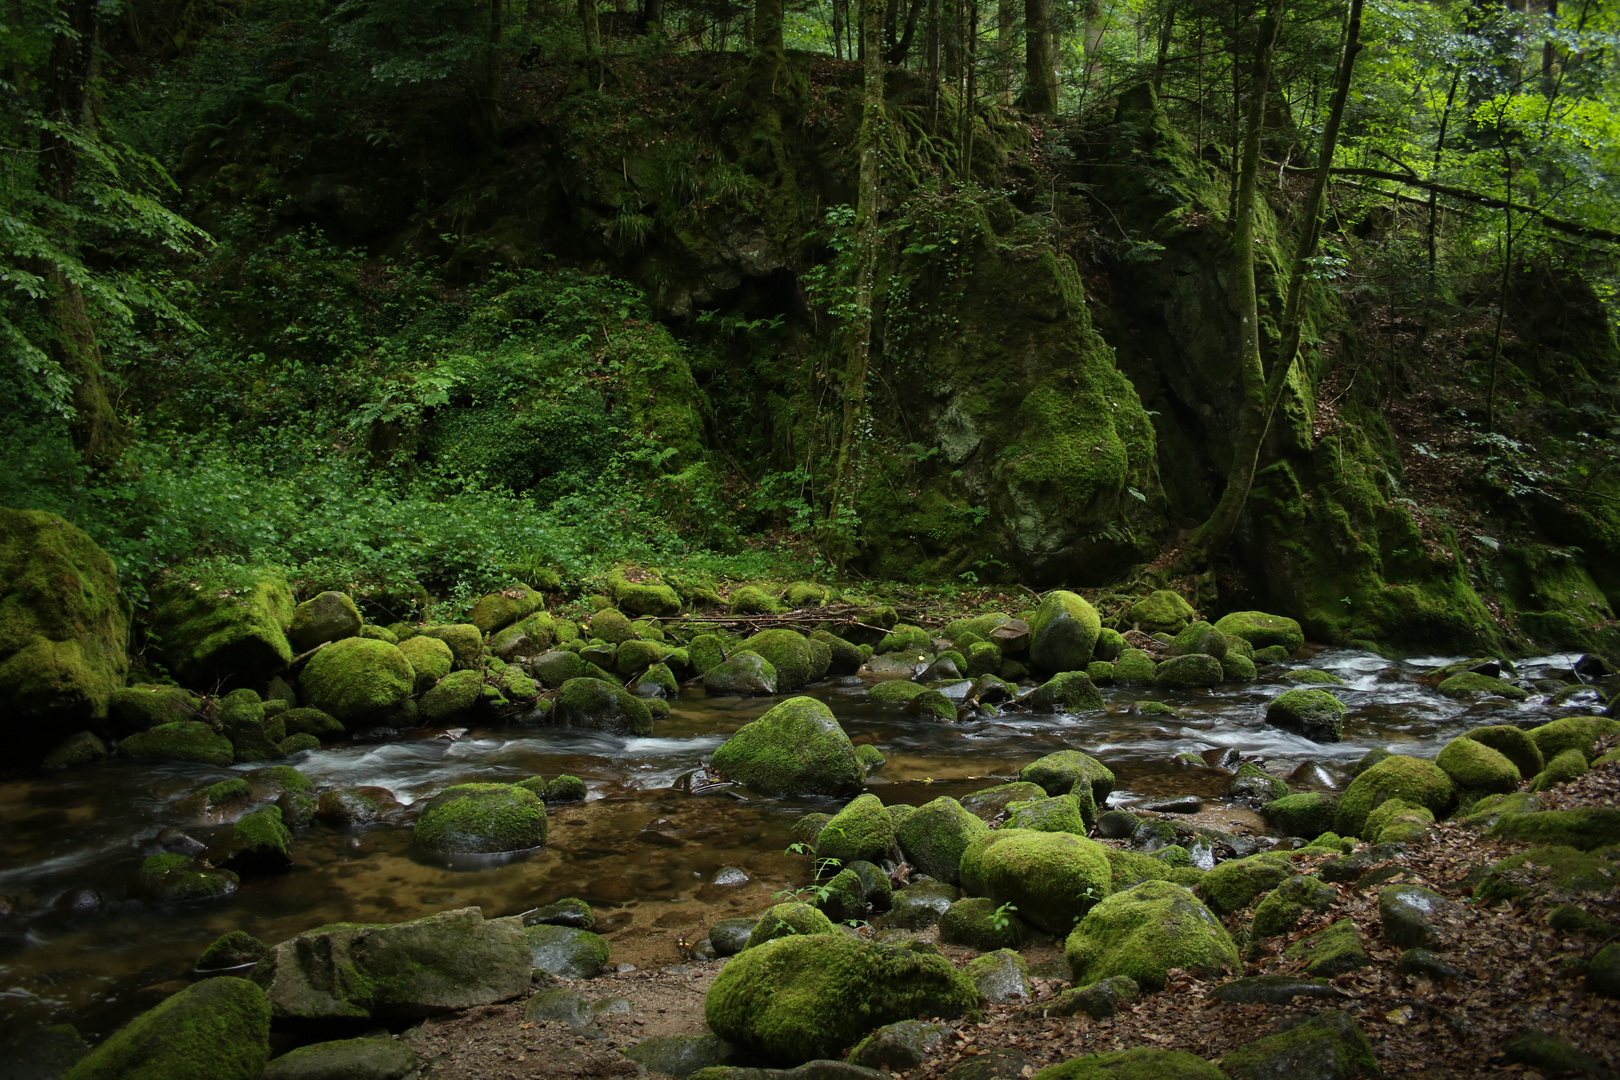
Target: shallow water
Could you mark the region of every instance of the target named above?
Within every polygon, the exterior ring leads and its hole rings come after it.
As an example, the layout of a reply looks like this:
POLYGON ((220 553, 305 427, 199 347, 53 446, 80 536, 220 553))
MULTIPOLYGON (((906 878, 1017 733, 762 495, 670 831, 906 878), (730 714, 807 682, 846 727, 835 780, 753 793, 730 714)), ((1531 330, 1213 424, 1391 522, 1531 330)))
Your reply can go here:
MULTIPOLYGON (((732 732, 770 707, 775 699, 714 699, 686 690, 652 738, 624 738, 559 727, 514 725, 470 730, 456 742, 429 728, 393 744, 337 745, 289 761, 322 787, 382 786, 410 805, 451 784, 573 774, 587 781, 589 801, 553 809, 548 846, 513 860, 446 867, 412 857, 407 826, 381 825, 349 833, 316 825, 296 836, 292 873, 246 881, 236 895, 210 904, 165 909, 126 899, 127 884, 160 828, 176 825, 205 840, 209 827, 186 818, 178 803, 225 772, 208 766, 113 761, 70 772, 0 784, 0 1038, 46 1023, 73 1022, 92 1040, 177 987, 208 942, 234 928, 273 942, 333 921, 397 921, 476 903, 489 916, 511 914, 569 895, 591 903, 617 952, 677 957, 676 940, 694 939, 711 920, 765 906, 774 891, 807 883, 809 861, 783 853, 798 815, 835 808, 823 800, 749 798, 738 792, 691 795, 676 785, 732 732), (742 888, 709 884, 717 869, 742 866, 753 880, 742 888)), ((1354 762, 1373 746, 1430 758, 1457 733, 1488 722, 1528 724, 1595 711, 1591 701, 1550 705, 1550 693, 1535 692, 1527 703, 1471 705, 1442 698, 1416 676, 1457 656, 1392 661, 1364 652, 1324 650, 1307 659, 1265 669, 1259 681, 1186 694, 1104 688, 1108 713, 1073 716, 1012 713, 953 726, 866 702, 866 686, 853 678, 819 684, 806 692, 827 702, 854 739, 874 742, 889 760, 868 785, 886 803, 920 803, 1011 779, 1027 762, 1058 749, 1079 748, 1104 760, 1119 778, 1111 806, 1149 796, 1188 793, 1206 797, 1205 823, 1235 830, 1263 827, 1254 813, 1223 800, 1229 771, 1176 765, 1176 754, 1236 750, 1302 789, 1342 787, 1354 762), (1291 667, 1331 670, 1348 684, 1329 688, 1349 706, 1342 743, 1323 746, 1263 724, 1265 703, 1292 684, 1279 677, 1291 667), (1148 699, 1173 705, 1179 717, 1143 715, 1133 706, 1148 699)), ((1519 663, 1521 684, 1566 674, 1575 656, 1551 656, 1519 663)))

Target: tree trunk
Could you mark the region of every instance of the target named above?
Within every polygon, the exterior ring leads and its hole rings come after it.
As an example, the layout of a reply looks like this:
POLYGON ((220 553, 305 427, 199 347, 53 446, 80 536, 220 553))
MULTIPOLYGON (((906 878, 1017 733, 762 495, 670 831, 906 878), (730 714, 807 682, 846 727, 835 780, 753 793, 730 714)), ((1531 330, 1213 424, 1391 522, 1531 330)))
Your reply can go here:
MULTIPOLYGON (((1158 36, 1156 59, 1153 80, 1155 95, 1161 94, 1164 77, 1167 67, 1175 20, 1175 7, 1167 2, 1158 36)), ((1202 150, 1201 145, 1198 150, 1202 150)))
POLYGON ((601 49, 599 26, 597 15, 597 0, 578 0, 578 11, 581 21, 585 50, 587 58, 595 58, 599 56, 601 49))
POLYGON ((997 34, 995 50, 993 83, 997 97, 1003 105, 1012 105, 1014 100, 1014 76, 1018 22, 1018 0, 997 0, 997 34))
POLYGON ((1025 0, 1025 31, 1026 81, 1023 93, 1022 107, 1030 112, 1042 115, 1055 115, 1058 104, 1058 85, 1056 69, 1056 52, 1051 17, 1051 0, 1025 0))
POLYGON ((1242 324, 1244 400, 1227 484, 1212 516, 1195 530, 1182 557, 1183 565, 1207 566, 1229 543, 1248 498, 1267 428, 1285 389, 1302 334, 1301 310, 1309 263, 1315 253, 1320 235, 1322 207, 1357 56, 1363 0, 1351 0, 1338 74, 1312 186, 1304 208, 1304 219, 1291 267, 1278 352, 1269 376, 1265 373, 1260 348, 1259 320, 1253 258, 1253 224, 1261 129, 1263 125, 1271 60, 1281 16, 1280 6, 1262 30, 1263 41, 1250 103, 1236 233, 1238 302, 1242 324))
POLYGON ((762 52, 773 53, 780 57, 784 51, 784 38, 783 25, 785 16, 783 0, 755 0, 753 27, 754 33, 753 45, 762 52))
POLYGON ((855 514, 859 483, 859 439, 867 424, 866 395, 873 317, 873 298, 879 236, 878 225, 881 151, 886 122, 884 102, 884 67, 879 39, 883 0, 861 0, 861 35, 865 59, 859 147, 858 197, 855 222, 856 263, 854 313, 846 331, 842 422, 833 482, 824 529, 824 549, 840 568, 854 552, 855 514))
MULTIPOLYGON (((1462 65, 1458 64, 1454 69, 1438 131, 1437 140, 1431 172, 1437 178, 1443 163, 1443 154, 1447 130, 1461 76, 1462 65)), ((1429 290, 1432 301, 1436 290, 1437 247, 1436 238, 1438 218, 1438 193, 1431 189, 1429 196, 1427 232, 1427 251, 1429 290)))

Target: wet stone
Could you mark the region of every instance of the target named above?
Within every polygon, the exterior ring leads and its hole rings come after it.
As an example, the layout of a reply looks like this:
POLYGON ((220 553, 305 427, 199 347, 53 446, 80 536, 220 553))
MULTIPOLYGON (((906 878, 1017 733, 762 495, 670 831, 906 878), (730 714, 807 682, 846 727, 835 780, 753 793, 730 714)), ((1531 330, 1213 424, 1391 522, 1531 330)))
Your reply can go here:
POLYGON ((1196 814, 1203 810, 1203 799, 1194 795, 1181 795, 1165 798, 1154 799, 1135 804, 1134 809, 1157 813, 1196 814))
POLYGON ((1128 812, 1121 810, 1111 810, 1103 813, 1098 817, 1095 833, 1097 837, 1107 839, 1125 839, 1131 837, 1140 824, 1140 819, 1128 812))
POLYGON ((1398 974, 1439 982, 1465 978, 1464 974, 1432 951, 1421 948, 1411 948, 1402 953, 1396 964, 1396 970, 1398 974))
POLYGON ((738 1059, 737 1051, 731 1044, 713 1035, 698 1036, 673 1036, 645 1040, 621 1051, 625 1056, 650 1071, 677 1077, 681 1080, 700 1069, 730 1065, 738 1059))
POLYGON ((742 950, 746 945, 750 935, 758 922, 758 918, 733 918, 719 921, 709 929, 709 938, 716 955, 722 957, 734 955, 742 950))
POLYGON ((745 884, 751 879, 747 873, 738 867, 726 866, 718 870, 711 879, 711 884, 721 886, 736 886, 745 884))
POLYGON ((848 1059, 851 1064, 865 1068, 886 1070, 891 1073, 913 1069, 920 1065, 943 1045, 952 1030, 948 1025, 913 1020, 886 1025, 868 1036, 849 1052, 848 1059))
POLYGON ((1442 923, 1452 907, 1452 902, 1432 891, 1415 885, 1400 884, 1384 887, 1379 894, 1379 910, 1385 938, 1396 947, 1433 949, 1443 944, 1449 935, 1442 923))
POLYGON ((998 1048, 988 1052, 974 1056, 954 1066, 944 1074, 944 1080, 1024 1080, 1024 1071, 1029 1065, 1027 1057, 1021 1052, 1012 1048, 998 1048))
POLYGON ((558 988, 546 988, 536 992, 525 1005, 524 1020, 531 1022, 541 1020, 562 1021, 572 1028, 584 1027, 594 1019, 594 1012, 590 1000, 581 994, 558 988))
POLYGON ((941 882, 924 881, 914 883, 893 893, 891 899, 891 909, 887 919, 887 926, 908 929, 918 929, 936 924, 953 903, 961 896, 959 889, 941 882))

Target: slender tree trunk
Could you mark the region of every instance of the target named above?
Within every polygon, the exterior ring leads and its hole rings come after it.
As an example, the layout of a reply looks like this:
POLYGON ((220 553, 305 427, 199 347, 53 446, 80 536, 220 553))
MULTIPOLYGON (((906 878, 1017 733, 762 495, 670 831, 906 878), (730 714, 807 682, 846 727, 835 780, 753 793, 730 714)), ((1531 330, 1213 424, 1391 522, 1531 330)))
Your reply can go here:
POLYGON ((832 34, 835 58, 841 61, 844 57, 843 37, 844 33, 844 7, 846 0, 832 0, 832 34))
MULTIPOLYGON (((1432 177, 1437 178, 1443 163, 1443 154, 1447 130, 1462 72, 1462 64, 1457 64, 1454 69, 1439 127, 1431 172, 1432 177)), ((1438 213, 1437 192, 1430 190, 1428 204, 1427 247, 1429 290, 1431 298, 1435 295, 1437 286, 1437 235, 1438 213)))
POLYGON ((1261 356, 1257 291, 1254 283, 1253 226, 1260 143, 1271 61, 1281 15, 1280 5, 1262 30, 1263 42, 1251 97, 1235 237, 1238 265, 1234 276, 1239 292, 1237 303, 1242 322, 1244 400, 1227 484, 1212 516, 1195 530, 1183 555, 1183 565, 1206 566, 1229 544, 1249 495, 1269 421, 1281 399, 1302 337, 1302 305, 1309 264, 1319 240, 1325 193, 1357 57, 1363 0, 1351 0, 1335 89, 1302 226, 1291 267, 1277 356, 1268 376, 1261 356))
POLYGON ((861 35, 864 57, 862 118, 859 133, 858 197, 855 224, 856 275, 853 318, 846 329, 842 424, 823 545, 839 567, 853 554, 855 509, 859 484, 860 436, 867 424, 866 396, 873 318, 873 301, 879 238, 880 163, 886 123, 884 99, 884 62, 879 39, 883 0, 861 0, 861 35))
POLYGON ((961 116, 961 132, 959 136, 960 164, 958 175, 962 183, 972 183, 975 122, 978 98, 978 76, 979 0, 964 0, 964 72, 965 86, 961 116))
POLYGON ((1152 83, 1156 96, 1161 93, 1165 73, 1167 68, 1175 21, 1175 9, 1172 3, 1166 3, 1158 37, 1156 59, 1152 83))
POLYGON ((578 13, 581 21, 585 50, 587 58, 599 58, 601 46, 597 9, 597 0, 578 0, 578 13))
POLYGON ((1489 370, 1489 384, 1487 398, 1487 433, 1494 433, 1496 417, 1496 394, 1503 333, 1512 267, 1513 237, 1512 180, 1512 156, 1505 139, 1501 137, 1500 116, 1498 130, 1502 145, 1504 176, 1504 222, 1505 228, 1503 262, 1499 292, 1499 301, 1493 336, 1489 370))
POLYGON ((1023 93, 1023 106, 1027 111, 1042 115, 1055 115, 1058 104, 1058 85, 1056 67, 1056 51, 1051 16, 1051 0, 1025 0, 1025 33, 1026 81, 1023 93))
POLYGON ((994 64, 994 91, 1003 105, 1012 105, 1014 98, 1014 70, 1019 9, 1017 0, 997 0, 997 33, 994 64))
POLYGON ((963 24, 963 6, 966 0, 943 0, 942 59, 945 80, 957 91, 960 99, 960 85, 964 39, 963 24))
POLYGON ((784 52, 784 30, 783 25, 785 17, 783 0, 755 0, 753 27, 753 46, 764 53, 771 53, 780 58, 784 52))

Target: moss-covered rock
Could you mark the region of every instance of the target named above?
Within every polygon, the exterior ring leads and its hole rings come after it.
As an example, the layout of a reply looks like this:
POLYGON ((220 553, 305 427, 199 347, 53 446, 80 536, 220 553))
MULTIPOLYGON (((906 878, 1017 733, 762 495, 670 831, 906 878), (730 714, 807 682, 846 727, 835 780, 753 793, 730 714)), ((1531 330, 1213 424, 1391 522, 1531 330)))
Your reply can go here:
POLYGON ((537 847, 546 842, 548 825, 544 801, 531 791, 516 785, 477 783, 451 786, 429 799, 417 820, 412 837, 412 846, 415 851, 438 855, 515 852, 537 847))
POLYGON ((66 1073, 63 1080, 258 1080, 269 1057, 271 1006, 262 989, 245 979, 218 977, 198 982, 174 994, 118 1030, 66 1073))
POLYGON ((1544 846, 1513 854, 1495 863, 1487 875, 1474 889, 1475 899, 1492 904, 1516 898, 1536 888, 1550 887, 1559 896, 1587 893, 1605 894, 1620 884, 1620 866, 1597 855, 1562 846, 1544 846))
POLYGON ((884 765, 887 759, 875 745, 867 743, 855 746, 857 759, 869 775, 884 765))
POLYGON ((334 717, 317 709, 311 708, 298 708, 287 711, 280 716, 284 727, 290 737, 302 735, 313 736, 319 740, 340 738, 346 730, 343 724, 334 717))
POLYGON ((239 762, 274 760, 283 756, 276 744, 285 736, 284 722, 279 714, 272 720, 267 720, 264 705, 255 691, 241 687, 220 700, 218 719, 221 731, 232 743, 234 761, 239 762))
POLYGON ((744 641, 742 648, 765 658, 777 672, 777 692, 791 693, 827 675, 827 666, 819 662, 809 640, 803 635, 792 629, 763 630, 744 641))
POLYGON ((766 795, 849 795, 858 792, 866 775, 848 738, 827 706, 811 698, 797 697, 779 703, 755 721, 743 726, 715 751, 709 766, 720 775, 766 795))
POLYGON ((1156 674, 1156 664, 1151 654, 1142 649, 1126 648, 1114 663, 1114 681, 1119 686, 1145 686, 1152 685, 1156 674))
POLYGON ((1333 978, 1372 963, 1361 942, 1354 920, 1345 917, 1289 946, 1283 955, 1290 961, 1305 961, 1307 975, 1314 978, 1333 978))
POLYGON ((753 948, 777 938, 796 935, 829 934, 834 933, 836 929, 831 920, 820 910, 808 903, 792 901, 773 906, 759 917, 748 935, 744 949, 753 948))
POLYGON ((1055 589, 1046 595, 1030 620, 1030 659, 1037 668, 1050 673, 1084 671, 1092 657, 1101 626, 1099 615, 1089 602, 1076 594, 1055 589))
POLYGON ((1620 809, 1603 806, 1590 806, 1567 810, 1547 810, 1528 813, 1503 813, 1485 835, 1535 844, 1572 847, 1587 851, 1620 843, 1620 809))
POLYGON ((960 865, 963 854, 972 843, 988 835, 990 830, 984 821, 951 797, 943 796, 921 806, 900 824, 896 831, 896 838, 908 862, 923 873, 952 885, 960 883, 960 865))
POLYGON ((234 763, 234 754, 230 741, 207 724, 196 720, 161 724, 127 737, 119 743, 118 750, 124 756, 139 760, 167 760, 190 761, 224 767, 234 763))
POLYGON ((828 674, 837 675, 854 674, 865 660, 858 646, 822 628, 810 634, 812 640, 821 642, 829 648, 830 653, 828 674))
POLYGON ((950 906, 940 920, 940 939, 948 943, 964 945, 986 953, 1000 949, 1016 949, 1028 937, 1029 929, 1016 915, 1014 906, 999 904, 987 898, 975 897, 957 901, 950 906))
POLYGON ((155 593, 149 624, 162 645, 162 659, 179 682, 197 689, 208 689, 222 682, 260 684, 287 666, 293 654, 284 632, 296 609, 293 594, 280 570, 243 568, 230 578, 209 571, 177 574, 155 593))
POLYGON ((787 606, 763 588, 752 584, 731 590, 728 599, 728 606, 731 613, 741 615, 782 614, 788 610, 787 606))
POLYGON ((633 639, 622 643, 616 649, 614 659, 614 668, 618 674, 625 676, 633 675, 660 661, 668 650, 657 642, 633 639))
POLYGON ((1024 920, 1052 934, 1064 934, 1111 889, 1112 871, 1103 845, 1069 833, 1000 829, 973 841, 963 853, 960 870, 962 883, 969 892, 1002 903, 1013 903, 1024 920))
POLYGON ((913 698, 928 692, 928 687, 923 684, 904 679, 890 679, 873 685, 868 692, 869 700, 882 704, 906 704, 913 698))
POLYGON ((1520 701, 1529 698, 1527 691, 1495 676, 1485 675, 1470 671, 1463 671, 1447 678, 1438 685, 1437 692, 1444 696, 1460 699, 1471 699, 1483 697, 1497 697, 1520 701))
POLYGON ((1019 700, 1021 704, 1037 712, 1055 711, 1068 713, 1094 711, 1102 711, 1105 707, 1104 699, 1084 669, 1060 673, 1019 700))
POLYGON ((860 860, 879 862, 889 858, 895 846, 896 834, 894 822, 876 795, 868 793, 857 797, 836 814, 822 829, 816 840, 816 853, 818 860, 834 860, 838 865, 860 860))
POLYGON ((91 731, 80 731, 69 736, 46 753, 40 762, 40 767, 47 772, 79 767, 109 756, 106 744, 91 731))
POLYGON ((120 736, 163 724, 202 719, 202 699, 192 692, 181 687, 155 684, 138 684, 114 690, 109 699, 108 716, 113 732, 120 736))
POLYGON ((1330 909, 1338 898, 1338 892, 1333 886, 1315 877, 1295 874, 1291 876, 1270 892, 1256 905, 1251 923, 1251 954, 1258 957, 1260 953, 1259 945, 1265 940, 1283 935, 1293 930, 1308 912, 1319 914, 1330 909))
POLYGON ((1196 618, 1196 612, 1180 594, 1167 590, 1158 590, 1133 604, 1126 616, 1126 620, 1136 628, 1148 633, 1165 633, 1176 634, 1196 618))
POLYGON ((674 588, 664 582, 656 572, 635 567, 618 567, 609 572, 607 585, 615 605, 626 614, 641 616, 673 616, 680 612, 682 605, 681 598, 674 588))
POLYGON ((1167 882, 1148 881, 1108 897, 1091 909, 1067 937, 1064 953, 1076 983, 1081 985, 1116 976, 1128 976, 1145 989, 1163 989, 1168 969, 1180 968, 1206 979, 1238 966, 1239 960, 1235 944, 1215 916, 1184 887, 1167 882))
POLYGON ((1346 708, 1335 696, 1325 690, 1310 688, 1298 688, 1285 692, 1272 700, 1267 707, 1265 718, 1266 724, 1303 735, 1314 742, 1328 743, 1341 741, 1343 718, 1346 708))
POLYGON ((269 951, 269 946, 252 935, 240 930, 233 930, 219 937, 207 947, 199 957, 195 965, 196 969, 200 971, 237 967, 256 962, 269 951))
POLYGON ((1224 635, 1207 622, 1199 621, 1190 624, 1175 635, 1169 650, 1170 656, 1177 656, 1199 654, 1212 656, 1218 660, 1224 658, 1228 651, 1228 642, 1224 635))
POLYGON ((482 703, 485 686, 484 673, 479 670, 465 670, 453 672, 442 679, 422 697, 419 707, 419 716, 424 723, 442 723, 474 710, 482 703))
POLYGON ((1437 819, 1446 816, 1455 804, 1456 796, 1455 787, 1448 775, 1433 762, 1400 755, 1391 755, 1380 760, 1355 778, 1341 796, 1336 818, 1337 831, 1344 836, 1365 836, 1362 830, 1368 813, 1388 799, 1398 798, 1414 805, 1426 807, 1437 819))
POLYGON ((1542 754, 1544 760, 1549 761, 1569 749, 1577 749, 1590 761, 1593 756, 1593 746, 1598 739, 1620 733, 1620 721, 1603 717, 1569 717, 1553 721, 1530 730, 1528 734, 1542 754))
POLYGON ((492 634, 489 640, 489 651, 496 657, 509 662, 541 656, 548 652, 558 640, 556 619, 542 611, 532 614, 507 627, 492 634))
POLYGON ((584 677, 585 663, 577 653, 564 650, 552 650, 543 654, 532 662, 530 669, 533 676, 549 689, 557 688, 570 679, 584 677))
POLYGON ((1096 805, 1090 798, 1090 788, 1084 785, 1078 785, 1068 793, 1058 796, 1043 796, 1034 800, 1009 803, 1006 809, 1006 818, 1003 827, 1048 832, 1066 832, 1085 837, 1096 820, 1096 805))
POLYGON ((774 665, 758 654, 741 650, 705 672, 703 677, 705 690, 714 696, 769 696, 778 692, 778 676, 774 665))
POLYGON ((1082 1057, 1047 1067, 1035 1073, 1033 1080, 1226 1080, 1224 1074, 1208 1062, 1186 1051, 1139 1047, 1082 1057))
POLYGON ((326 642, 357 636, 360 632, 363 621, 359 611, 351 598, 341 592, 327 591, 298 605, 286 633, 287 641, 294 651, 302 653, 326 642))
POLYGON ((232 871, 214 868, 183 855, 164 853, 145 857, 130 885, 130 895, 159 904, 181 904, 218 899, 236 893, 240 883, 239 877, 232 871))
POLYGON ((848 1053, 849 1064, 865 1069, 886 1070, 891 1074, 916 1068, 942 1046, 951 1033, 950 1027, 944 1024, 908 1020, 883 1026, 864 1039, 848 1053))
POLYGON ((1300 624, 1293 619, 1257 611, 1230 612, 1215 623, 1215 629, 1230 637, 1242 638, 1257 650, 1280 646, 1290 655, 1302 647, 1305 639, 1300 624))
POLYGON ((566 681, 560 688, 551 716, 555 722, 570 726, 584 727, 624 735, 649 735, 653 728, 652 717, 645 702, 619 685, 592 678, 577 678, 566 681))
POLYGON ((1531 777, 1540 772, 1546 763, 1540 749, 1529 732, 1512 725, 1503 724, 1476 728, 1464 733, 1463 737, 1479 742, 1506 757, 1515 767, 1521 777, 1531 777))
POLYGON ((745 951, 725 965, 705 997, 705 1018, 714 1033, 766 1062, 794 1065, 807 1060, 836 1058, 877 1026, 920 1016, 957 1017, 978 1005, 979 995, 971 980, 942 957, 865 943, 840 934, 791 935, 745 951))
POLYGON ((678 694, 679 685, 673 672, 667 664, 657 663, 651 665, 636 678, 628 688, 631 693, 643 698, 673 698, 678 694))
POLYGON ((1464 736, 1449 741, 1436 758, 1436 764, 1449 775, 1458 788, 1475 793, 1509 793, 1517 789, 1521 779, 1517 766, 1504 755, 1480 741, 1464 736))
POLYGON ((1094 660, 1087 666, 1086 674, 1096 686, 1112 685, 1114 681, 1114 666, 1111 662, 1094 660))
POLYGON ((1216 914, 1224 915, 1241 910, 1253 903, 1256 898, 1276 887, 1292 873, 1291 865, 1285 855, 1266 853, 1245 858, 1222 861, 1206 873, 1197 888, 1198 894, 1216 914))
POLYGON ((1258 671, 1253 661, 1248 657, 1229 652, 1220 662, 1225 682, 1237 682, 1252 681, 1258 677, 1258 671))
POLYGON ((1230 1080, 1270 1080, 1277 1077, 1325 1077, 1372 1080, 1384 1074, 1365 1033, 1346 1012, 1330 1009, 1284 1031, 1248 1042, 1227 1053, 1220 1061, 1220 1072, 1230 1080))
POLYGON ((1549 761, 1543 771, 1535 776, 1531 785, 1531 791, 1546 791, 1557 785, 1566 783, 1585 775, 1589 770, 1587 759, 1579 749, 1573 747, 1560 753, 1549 761))
POLYGON ((1285 672, 1282 676, 1283 680, 1292 683, 1323 686, 1332 685, 1344 685, 1344 680, 1333 673, 1318 669, 1310 668, 1303 668, 1285 672))
POLYGON ((1285 781, 1272 776, 1258 762, 1243 762, 1228 785, 1227 796, 1259 803, 1268 803, 1289 796, 1289 788, 1285 781))
POLYGON ((529 951, 529 960, 533 968, 564 978, 591 978, 599 975, 609 959, 610 947, 602 936, 581 927, 544 923, 525 928, 524 938, 529 951))
POLYGON ((470 623, 476 627, 481 635, 489 635, 513 624, 540 609, 545 601, 542 595, 526 585, 519 584, 499 592, 484 595, 475 603, 469 616, 470 623))
POLYGON ((449 675, 454 664, 454 658, 450 646, 443 640, 434 636, 422 634, 403 641, 398 647, 413 670, 413 692, 423 693, 429 690, 440 680, 449 675))
POLYGON ((416 675, 411 664, 399 647, 364 638, 350 638, 324 646, 305 665, 300 686, 312 705, 349 726, 390 719, 413 693, 416 675))
POLYGON ((1157 666, 1154 676, 1154 686, 1167 690, 1185 690, 1199 688, 1211 688, 1217 686, 1225 677, 1220 660, 1204 654, 1188 654, 1170 658, 1157 666))
POLYGON ((1266 819, 1285 836, 1295 836, 1313 840, 1332 829, 1336 816, 1338 797, 1320 792, 1304 792, 1286 796, 1264 804, 1263 811, 1266 819))
POLYGON ((1094 803, 1099 806, 1105 803, 1115 784, 1115 775, 1097 759, 1080 751, 1064 750, 1049 754, 1025 766, 1019 773, 1019 781, 1037 784, 1049 795, 1060 795, 1070 792, 1078 783, 1090 784, 1094 803))
POLYGON ((374 1037, 362 1037, 314 1043, 298 1047, 276 1058, 266 1068, 261 1080, 329 1080, 334 1077, 343 1080, 401 1080, 417 1071, 417 1055, 410 1042, 402 1039, 374 1037))
POLYGON ((441 640, 451 649, 453 661, 453 667, 457 669, 469 669, 482 666, 483 648, 483 635, 475 624, 465 623, 428 625, 421 628, 420 635, 441 640))
POLYGON ((1411 884, 1393 884, 1381 889, 1378 897, 1380 920, 1384 936, 1389 943, 1400 948, 1436 949, 1446 944, 1451 935, 1448 923, 1454 916, 1457 905, 1436 892, 1411 884))

